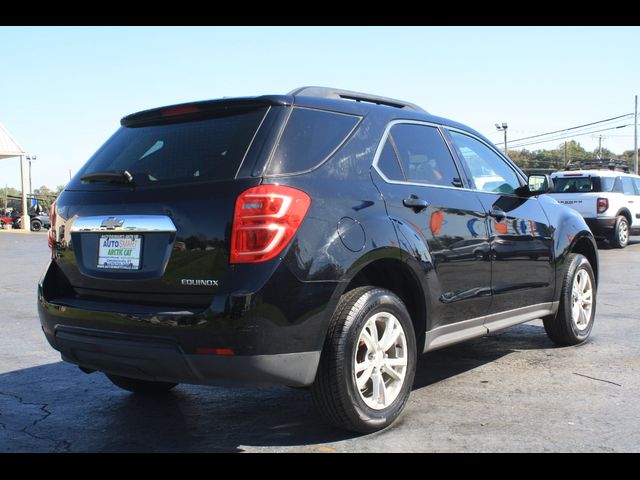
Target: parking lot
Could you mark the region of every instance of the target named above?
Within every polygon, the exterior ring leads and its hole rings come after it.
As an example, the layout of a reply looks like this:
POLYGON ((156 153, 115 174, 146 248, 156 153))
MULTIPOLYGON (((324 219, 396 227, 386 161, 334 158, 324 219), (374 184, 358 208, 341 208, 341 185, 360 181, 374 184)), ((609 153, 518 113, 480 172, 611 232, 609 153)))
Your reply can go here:
POLYGON ((43 337, 36 311, 36 284, 49 256, 45 233, 0 232, 0 237, 0 306, 1 310, 0 361, 0 452, 233 452, 250 451, 343 452, 435 452, 522 451, 615 452, 640 451, 640 358, 638 354, 640 295, 640 242, 636 237, 625 250, 600 249, 601 275, 595 327, 589 342, 579 347, 557 348, 547 338, 540 320, 420 357, 413 393, 401 420, 388 430, 361 437, 325 426, 315 414, 308 391, 279 386, 235 389, 182 385, 164 397, 154 399, 132 395, 113 386, 101 373, 86 375, 76 367, 62 362, 43 337))

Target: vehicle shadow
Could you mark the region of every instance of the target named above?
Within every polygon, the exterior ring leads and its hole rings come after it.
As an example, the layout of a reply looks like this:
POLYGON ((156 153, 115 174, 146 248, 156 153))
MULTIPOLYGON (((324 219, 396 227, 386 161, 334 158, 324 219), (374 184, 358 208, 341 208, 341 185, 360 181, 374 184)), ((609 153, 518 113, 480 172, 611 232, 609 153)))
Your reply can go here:
POLYGON ((313 451, 313 445, 353 438, 354 434, 337 430, 324 424, 315 412, 308 391, 279 386, 230 388, 182 385, 161 396, 137 395, 118 389, 101 373, 84 374, 72 365, 59 362, 0 375, 0 452, 26 451, 47 452, 69 451, 76 452, 237 452, 243 450, 243 445, 257 447, 296 446, 313 451))
POLYGON ((557 348, 555 344, 549 340, 542 325, 534 324, 522 324, 485 336, 422 355, 418 359, 418 366, 413 388, 414 391, 474 369, 482 365, 496 361, 500 358, 520 350, 544 349, 557 348))
MULTIPOLYGON (((0 374, 0 451, 140 452, 236 452, 263 447, 300 447, 293 450, 313 452, 332 449, 321 445, 356 437, 353 433, 341 431, 325 425, 315 411, 308 391, 279 386, 240 388, 229 388, 183 385, 160 397, 134 395, 116 388, 101 374, 84 375, 74 365, 59 362, 0 374)), ((551 348, 553 344, 547 339, 541 326, 524 324, 498 334, 471 341, 419 357, 413 395, 420 395, 419 389, 475 368, 518 350, 551 348)))
MULTIPOLYGON (((598 250, 618 250, 614 248, 613 248, 608 241, 598 240, 597 243, 596 241, 598 250)), ((628 242, 627 247, 635 245, 640 244, 640 240, 638 239, 634 239, 630 238, 628 242)))

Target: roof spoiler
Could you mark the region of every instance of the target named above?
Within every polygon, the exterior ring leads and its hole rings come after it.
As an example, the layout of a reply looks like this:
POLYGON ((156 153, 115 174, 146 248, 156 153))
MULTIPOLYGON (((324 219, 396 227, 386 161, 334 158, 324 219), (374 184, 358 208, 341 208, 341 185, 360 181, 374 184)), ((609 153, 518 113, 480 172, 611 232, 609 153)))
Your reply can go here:
POLYGON ((281 95, 265 95, 257 97, 247 97, 225 98, 212 100, 200 101, 165 106, 133 113, 122 118, 120 122, 122 126, 131 127, 163 123, 168 123, 190 119, 194 120, 206 118, 221 112, 232 112, 234 108, 243 108, 261 106, 284 106, 291 105, 293 98, 281 95))
POLYGON ((313 86, 304 86, 291 91, 287 95, 300 96, 306 96, 324 98, 350 100, 358 102, 365 102, 411 110, 424 113, 429 113, 417 105, 401 100, 364 93, 327 87, 313 86))

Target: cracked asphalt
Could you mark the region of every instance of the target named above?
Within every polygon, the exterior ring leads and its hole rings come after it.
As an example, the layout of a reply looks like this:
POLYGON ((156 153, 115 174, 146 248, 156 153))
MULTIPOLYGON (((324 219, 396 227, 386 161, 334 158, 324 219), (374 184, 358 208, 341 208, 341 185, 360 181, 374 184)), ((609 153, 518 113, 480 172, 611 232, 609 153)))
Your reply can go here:
POLYGON ((547 338, 539 320, 420 357, 413 393, 403 416, 392 428, 370 435, 353 435, 324 426, 315 413, 307 391, 279 386, 235 389, 182 385, 161 398, 140 397, 115 388, 101 373, 86 375, 75 366, 61 362, 59 355, 46 343, 37 318, 35 286, 48 258, 46 235, 0 231, 0 452, 417 452, 640 452, 640 380, 639 329, 640 241, 637 237, 625 250, 600 249, 601 275, 596 321, 590 341, 578 347, 556 348, 547 338))

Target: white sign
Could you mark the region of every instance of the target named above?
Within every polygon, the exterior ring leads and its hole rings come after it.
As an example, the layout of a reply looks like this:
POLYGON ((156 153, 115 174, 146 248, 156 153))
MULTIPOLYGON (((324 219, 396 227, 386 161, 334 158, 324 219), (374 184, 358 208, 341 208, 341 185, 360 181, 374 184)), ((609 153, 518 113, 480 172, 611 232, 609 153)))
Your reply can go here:
POLYGON ((110 269, 118 269, 135 270, 140 268, 140 263, 142 239, 142 235, 101 235, 99 239, 99 247, 97 268, 110 269))

